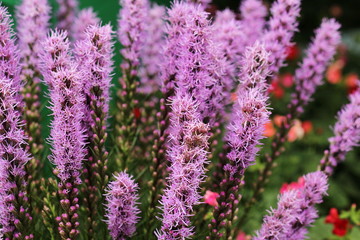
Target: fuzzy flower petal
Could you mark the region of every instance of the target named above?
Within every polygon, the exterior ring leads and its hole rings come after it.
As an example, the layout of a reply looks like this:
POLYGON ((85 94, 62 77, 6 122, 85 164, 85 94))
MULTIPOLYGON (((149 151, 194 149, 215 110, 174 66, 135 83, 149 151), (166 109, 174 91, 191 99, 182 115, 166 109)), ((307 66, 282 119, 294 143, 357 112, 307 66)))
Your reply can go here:
POLYGON ((352 148, 359 145, 360 139, 360 91, 358 90, 350 96, 349 95, 350 103, 344 106, 338 114, 338 120, 335 125, 333 130, 335 135, 329 139, 330 144, 330 148, 329 155, 330 166, 327 167, 326 172, 332 173, 334 167, 339 163, 345 160, 346 153, 352 150, 352 148))
POLYGON ((322 81, 326 68, 336 52, 336 48, 340 42, 340 35, 339 31, 340 25, 333 19, 324 19, 320 27, 315 32, 315 37, 306 52, 306 57, 301 64, 299 69, 296 70, 295 78, 296 90, 292 97, 291 108, 292 106, 294 112, 299 113, 303 112, 303 107, 309 103, 317 87, 322 84, 322 81))
POLYGON ((134 181, 131 176, 124 172, 115 175, 115 180, 109 183, 106 196, 106 215, 108 227, 111 235, 114 240, 124 240, 131 236, 135 233, 136 229, 136 225, 139 217, 137 216, 140 212, 137 206, 136 201, 139 199, 137 191, 138 191, 138 185, 134 181))
POLYGON ((244 36, 242 45, 246 47, 251 46, 255 43, 255 41, 261 37, 265 24, 265 18, 267 14, 267 10, 265 6, 261 0, 243 0, 240 6, 240 10, 242 18, 240 22, 242 31, 244 36))
POLYGON ((216 121, 216 117, 224 111, 224 85, 223 78, 225 59, 217 45, 212 39, 213 30, 208 19, 208 14, 198 5, 180 2, 175 2, 168 13, 169 17, 169 24, 167 28, 168 39, 165 45, 164 58, 164 64, 162 66, 162 78, 165 94, 168 95, 174 92, 173 88, 177 86, 188 91, 189 94, 195 98, 199 105, 199 110, 204 121, 212 123, 216 121))
POLYGON ((287 50, 292 44, 291 40, 294 34, 297 30, 298 24, 297 18, 299 17, 300 13, 300 0, 278 0, 274 2, 271 8, 271 12, 272 16, 268 22, 269 28, 265 33, 263 37, 263 41, 266 47, 266 49, 270 54, 270 61, 272 64, 270 69, 273 74, 278 73, 279 69, 285 65, 284 62, 287 56, 287 50))
POLYGON ((144 43, 146 34, 145 27, 149 5, 149 2, 146 0, 120 0, 120 4, 122 7, 119 14, 118 27, 118 36, 119 40, 123 47, 121 51, 122 55, 126 60, 125 66, 130 64, 133 68, 139 65, 139 60, 141 49, 144 43))
POLYGON ((170 114, 170 145, 168 151, 168 156, 170 163, 170 173, 167 179, 168 183, 160 202, 163 213, 161 217, 162 223, 161 230, 156 233, 157 237, 162 240, 175 239, 185 239, 193 235, 193 228, 191 225, 190 218, 193 214, 193 207, 200 203, 201 197, 199 190, 200 184, 205 176, 205 165, 207 162, 207 153, 209 134, 208 135, 209 127, 200 120, 200 116, 197 110, 198 106, 187 93, 179 89, 172 101, 172 111, 170 114))
POLYGON ((78 4, 79 6, 78 0, 56 0, 59 6, 57 14, 58 24, 57 22, 57 27, 62 30, 65 30, 70 31, 71 27, 74 23, 78 9, 78 4))
POLYGON ((141 83, 138 91, 147 94, 154 92, 160 89, 161 85, 160 78, 160 66, 162 62, 162 49, 165 43, 165 23, 164 19, 165 15, 165 7, 154 4, 150 9, 146 29, 146 39, 142 48, 141 55, 142 66, 139 70, 139 74, 141 83))
POLYGON ((86 39, 86 32, 85 34, 86 29, 90 26, 95 26, 99 24, 100 20, 97 15, 92 8, 87 8, 82 10, 78 13, 78 14, 74 22, 71 26, 71 34, 73 38, 74 42, 79 41, 86 39))

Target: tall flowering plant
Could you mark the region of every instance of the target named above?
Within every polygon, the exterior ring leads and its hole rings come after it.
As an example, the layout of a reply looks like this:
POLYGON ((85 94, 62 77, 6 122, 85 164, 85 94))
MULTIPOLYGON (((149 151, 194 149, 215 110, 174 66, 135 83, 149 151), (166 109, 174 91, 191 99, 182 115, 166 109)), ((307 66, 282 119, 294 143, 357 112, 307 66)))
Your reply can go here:
MULTIPOLYGON (((346 153, 359 145, 359 90, 354 91, 346 105, 339 111, 328 146, 317 170, 299 170, 302 181, 282 187, 276 206, 266 213, 255 203, 265 191, 277 159, 282 154, 288 132, 299 125, 299 118, 311 101, 340 42, 339 24, 333 19, 324 18, 294 75, 294 86, 285 116, 278 125, 278 131, 272 139, 265 140, 265 132, 273 112, 279 111, 269 95, 270 83, 279 76, 286 63, 288 48, 293 46, 293 35, 298 30, 301 2, 297 0, 275 0, 269 12, 261 0, 244 0, 237 13, 229 9, 214 12, 214 4, 209 0, 174 1, 169 8, 153 4, 146 0, 121 0, 117 28, 102 22, 95 8, 80 9, 76 0, 58 0, 56 30, 50 27, 51 10, 46 0, 24 0, 16 9, 17 31, 13 30, 12 17, 4 6, 0 7, 0 235, 5 240, 51 239, 57 240, 136 239, 182 240, 187 239, 241 239, 252 230, 253 239, 304 240, 321 212, 316 209, 331 191, 332 175, 346 158, 346 153), (50 134, 46 133, 47 125, 42 123, 44 102, 39 99, 45 99, 50 113, 50 134), (264 217, 259 228, 245 225, 251 219, 255 222, 254 212, 264 217), (120 44, 121 63, 114 67, 115 46, 117 40, 120 44)), ((339 219, 326 219, 339 225, 339 219)))

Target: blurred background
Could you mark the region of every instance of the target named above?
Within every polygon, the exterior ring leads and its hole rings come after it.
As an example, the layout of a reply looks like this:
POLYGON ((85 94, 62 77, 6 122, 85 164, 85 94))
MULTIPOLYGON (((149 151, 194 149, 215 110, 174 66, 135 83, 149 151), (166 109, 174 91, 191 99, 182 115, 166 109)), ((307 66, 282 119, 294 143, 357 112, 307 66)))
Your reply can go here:
MULTIPOLYGON (((276 128, 276 121, 287 112, 286 108, 293 85, 293 73, 302 57, 303 52, 313 35, 313 31, 318 27, 323 17, 336 18, 342 25, 343 44, 339 47, 338 54, 329 68, 324 79, 324 85, 320 87, 314 97, 314 101, 306 109, 305 113, 290 132, 289 142, 286 146, 286 150, 279 160, 262 201, 253 213, 249 222, 245 225, 243 230, 258 228, 261 217, 269 206, 275 206, 277 194, 284 183, 295 182, 302 174, 315 170, 325 150, 328 146, 328 138, 332 135, 331 128, 336 120, 335 116, 343 104, 348 103, 347 96, 356 89, 356 80, 360 71, 360 0, 303 0, 300 22, 300 30, 295 37, 296 45, 289 50, 288 67, 284 68, 276 82, 272 85, 271 104, 273 111, 273 122, 267 126, 267 132, 268 138, 265 145, 268 147, 276 128)), ((310 232, 311 239, 332 239, 331 234, 332 226, 324 223, 324 218, 329 212, 330 208, 336 208, 340 210, 349 210, 352 204, 360 204, 360 150, 356 149, 348 155, 347 160, 337 168, 330 181, 329 197, 325 197, 325 201, 320 207, 320 215, 324 216, 315 223, 318 227, 316 232, 310 232)), ((98 13, 104 23, 111 22, 115 28, 119 7, 118 0, 80 0, 80 8, 91 7, 98 13)), ((217 10, 229 8, 238 13, 240 0, 214 0, 209 10, 212 14, 217 10)), ((249 169, 245 180, 249 182, 255 180, 255 171, 262 166, 258 164, 249 169)), ((14 6, 20 2, 16 0, 3 0, 3 4, 9 7, 10 11, 13 12, 14 6)), ((354 228, 349 239, 360 240, 360 232, 354 228)), ((170 6, 170 0, 156 0, 155 3, 170 6)), ((55 12, 57 8, 55 0, 50 0, 55 12)), ((49 126, 48 118, 44 117, 44 126, 49 126)), ((120 58, 117 53, 116 65, 119 65, 120 58)), ((113 83, 117 83, 118 68, 116 68, 117 73, 113 83)), ((264 1, 269 6, 273 1, 264 1)), ((45 107, 44 116, 49 115, 45 107)), ((48 132, 44 131, 44 137, 48 136, 48 132)))

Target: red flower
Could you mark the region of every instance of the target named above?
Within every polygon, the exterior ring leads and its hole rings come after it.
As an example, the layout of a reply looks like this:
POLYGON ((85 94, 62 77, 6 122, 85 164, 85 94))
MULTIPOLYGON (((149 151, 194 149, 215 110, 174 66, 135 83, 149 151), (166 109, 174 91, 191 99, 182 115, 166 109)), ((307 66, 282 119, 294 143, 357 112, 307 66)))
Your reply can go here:
POLYGON ((348 94, 352 94, 353 93, 358 89, 358 85, 357 82, 359 78, 357 74, 353 73, 349 74, 345 79, 345 83, 347 87, 347 90, 348 94))
POLYGON ((284 91, 282 87, 280 86, 279 82, 275 80, 275 81, 272 82, 270 88, 269 87, 269 92, 273 94, 275 97, 276 98, 280 99, 281 98, 284 96, 284 91))
POLYGON ((329 223, 334 225, 334 227, 332 233, 335 235, 340 236, 344 236, 346 235, 349 228, 351 228, 351 226, 348 220, 346 219, 340 219, 339 217, 338 210, 335 208, 331 208, 329 214, 325 219, 325 223, 329 223))
POLYGON ((342 77, 342 70, 344 66, 344 61, 340 60, 338 60, 329 66, 327 71, 326 74, 327 79, 330 83, 335 84, 340 82, 342 77))
POLYGON ((289 184, 288 183, 284 183, 281 188, 280 191, 281 195, 282 194, 286 192, 291 190, 295 190, 303 188, 305 184, 304 179, 303 177, 300 177, 297 182, 293 182, 289 184))
POLYGON ((303 121, 302 123, 302 127, 304 131, 306 134, 312 131, 313 128, 312 123, 311 121, 303 121))
POLYGON ((295 45, 293 45, 289 47, 288 46, 287 53, 287 60, 296 60, 298 58, 300 50, 299 50, 298 46, 294 44, 295 45))
POLYGON ((133 113, 136 119, 140 119, 141 115, 140 109, 138 108, 134 108, 133 111, 133 113))
POLYGON ((276 131, 272 122, 267 122, 265 125, 265 130, 263 135, 266 137, 273 137, 275 135, 276 131))
POLYGON ((281 78, 281 82, 284 87, 288 88, 292 86, 293 85, 294 77, 291 73, 286 73, 282 75, 281 78))

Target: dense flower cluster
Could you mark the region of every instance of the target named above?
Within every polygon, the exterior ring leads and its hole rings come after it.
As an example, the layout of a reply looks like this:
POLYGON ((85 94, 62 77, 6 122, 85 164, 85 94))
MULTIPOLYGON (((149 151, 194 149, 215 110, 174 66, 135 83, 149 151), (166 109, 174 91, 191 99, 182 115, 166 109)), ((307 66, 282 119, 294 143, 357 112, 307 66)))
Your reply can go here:
POLYGON ((70 31, 72 24, 73 24, 76 17, 76 13, 79 5, 78 0, 56 0, 59 6, 59 8, 57 14, 58 22, 57 27, 62 30, 65 30, 70 31))
POLYGON ((175 2, 168 13, 168 20, 170 24, 167 29, 168 35, 164 53, 164 62, 162 74, 162 78, 165 89, 165 92, 173 92, 174 85, 185 90, 196 99, 199 105, 199 111, 204 122, 214 122, 218 114, 222 113, 224 107, 223 74, 225 59, 212 40, 212 28, 208 19, 208 14, 203 11, 201 7, 186 3, 175 2))
POLYGON ((125 65, 135 67, 139 65, 139 56, 141 52, 141 48, 145 40, 146 33, 145 28, 149 4, 146 0, 120 0, 120 4, 122 7, 119 14, 118 27, 118 37, 120 42, 123 46, 123 49, 121 51, 122 56, 126 59, 125 65))
POLYGON ((315 32, 315 37, 307 50, 307 54, 306 57, 301 64, 295 75, 296 90, 292 97, 291 108, 292 106, 295 115, 304 112, 303 106, 307 105, 318 86, 322 84, 323 75, 330 61, 333 57, 335 55, 336 49, 340 42, 340 35, 339 31, 340 25, 333 19, 324 19, 320 27, 315 32))
POLYGON ((164 6, 160 6, 155 4, 150 8, 147 21, 146 32, 146 38, 144 43, 142 47, 141 54, 142 66, 139 71, 139 74, 141 83, 139 91, 145 93, 151 93, 156 92, 160 85, 160 66, 163 60, 162 55, 162 49, 164 45, 165 41, 165 23, 164 21, 166 10, 164 6))
POLYGON ((198 104, 192 100, 188 94, 177 88, 176 94, 172 100, 172 112, 170 116, 170 145, 168 151, 168 156, 170 163, 170 173, 168 179, 168 186, 165 190, 161 200, 163 214, 162 215, 162 226, 160 232, 157 233, 158 239, 166 240, 167 239, 184 239, 193 235, 193 227, 191 227, 190 217, 193 215, 193 207, 200 202, 201 197, 199 193, 200 182, 204 179, 205 169, 205 165, 207 162, 207 153, 209 134, 209 127, 201 121, 198 111, 198 104))
POLYGON ((90 26, 94 26, 100 24, 100 20, 97 16, 97 15, 92 8, 87 8, 80 11, 79 12, 74 22, 71 26, 71 34, 75 42, 76 41, 80 41, 86 39, 86 32, 85 34, 86 29, 90 26))
POLYGON ((240 22, 241 26, 241 30, 243 34, 243 46, 250 46, 254 44, 256 40, 260 38, 262 35, 265 24, 265 18, 267 15, 267 10, 261 0, 243 0, 240 7, 241 16, 241 20, 240 22))
POLYGON ((82 169, 82 162, 85 157, 85 135, 81 123, 84 115, 83 108, 82 81, 82 77, 78 71, 74 61, 70 54, 69 49, 70 44, 67 38, 66 32, 58 32, 56 31, 51 33, 44 43, 44 54, 42 55, 43 65, 43 73, 45 82, 49 84, 50 89, 51 107, 54 118, 52 122, 51 136, 52 150, 51 160, 56 166, 56 174, 60 179, 59 186, 60 202, 65 213, 59 217, 59 233, 63 238, 67 238, 71 236, 76 236, 80 233, 78 229, 79 224, 77 211, 79 207, 78 190, 77 186, 82 182, 80 176, 82 169))
MULTIPOLYGON (((12 81, 4 78, 0 78, 0 164, 0 232, 4 234, 6 239, 17 239, 24 233, 32 231, 31 229, 25 232, 21 232, 19 228, 19 223, 25 224, 29 224, 32 218, 29 214, 29 210, 27 205, 25 205, 28 200, 26 191, 24 178, 25 174, 25 166, 30 159, 30 155, 25 149, 26 144, 25 139, 24 132, 22 128, 20 114, 16 109, 17 105, 16 92, 13 87, 12 81)), ((28 239, 33 239, 33 234, 22 235, 28 239)))
POLYGON ((326 168, 326 172, 331 173, 337 164, 345 160, 346 153, 352 150, 352 148, 359 145, 360 139, 360 91, 358 90, 350 96, 350 103, 344 106, 342 110, 338 114, 338 120, 334 127, 334 136, 329 139, 330 144, 329 159, 329 164, 326 168))
POLYGON ((131 237, 134 233, 136 229, 135 225, 138 221, 138 216, 139 210, 137 206, 136 206, 138 198, 138 186, 130 176, 124 172, 115 175, 115 180, 111 182, 108 187, 106 197, 106 201, 107 215, 106 213, 108 227, 111 235, 114 240, 118 240, 127 239, 127 237, 131 237))
POLYGON ((15 42, 14 33, 12 29, 12 21, 8 12, 5 7, 0 6, 0 43, 1 41, 0 48, 0 76, 1 78, 10 80, 13 90, 19 99, 19 103, 21 103, 21 98, 19 94, 21 89, 21 82, 19 72, 20 74, 20 68, 18 68, 19 64, 19 56, 17 46, 15 46, 15 42))
POLYGON ((229 172, 231 176, 238 174, 243 175, 246 168, 253 164, 259 148, 256 146, 260 144, 259 141, 263 138, 264 126, 269 120, 270 113, 267 108, 267 100, 268 98, 266 94, 267 88, 266 78, 270 75, 269 68, 269 56, 264 47, 257 43, 252 47, 247 49, 243 62, 243 67, 241 71, 241 80, 237 93, 237 99, 233 107, 232 120, 228 126, 228 132, 226 136, 226 140, 231 150, 227 155, 230 163, 225 165, 224 169, 229 172))
POLYGON ((276 239, 286 239, 299 240, 304 239, 307 232, 306 227, 309 227, 317 217, 317 210, 315 209, 315 205, 321 203, 324 195, 325 195, 328 188, 328 181, 325 173, 319 171, 317 172, 310 173, 304 176, 304 186, 299 189, 287 191, 280 195, 277 209, 270 210, 270 215, 265 217, 262 227, 255 238, 255 240, 276 239))
POLYGON ((300 15, 300 0, 278 0, 271 6, 271 12, 272 16, 268 23, 269 27, 265 34, 263 38, 267 51, 270 52, 270 62, 272 63, 270 68, 271 72, 276 73, 278 72, 280 68, 284 66, 284 62, 287 55, 287 51, 288 47, 293 46, 291 41, 294 34, 297 31, 298 23, 297 19, 300 15))
MULTIPOLYGON (((294 74, 290 73, 299 52, 291 40, 297 29, 301 0, 274 0, 271 6, 269 19, 266 5, 260 0, 244 0, 237 11, 217 9, 217 4, 209 0, 174 0, 168 9, 145 0, 118 0, 121 6, 118 18, 117 39, 121 46, 120 57, 114 56, 115 35, 111 24, 103 24, 93 8, 78 10, 78 0, 58 0, 57 30, 50 29, 51 10, 47 0, 24 0, 16 7, 17 33, 13 31, 12 19, 6 8, 0 6, 0 238, 8 240, 50 239, 73 240, 81 239, 94 240, 111 238, 115 240, 136 239, 184 240, 189 238, 210 240, 239 239, 250 237, 242 231, 251 229, 247 223, 276 165, 275 161, 285 149, 285 143, 309 137, 320 132, 319 127, 300 116, 316 91, 340 41, 339 24, 333 19, 324 19, 315 34, 303 60, 294 74), (268 94, 292 96, 288 109, 277 108, 282 102, 270 106, 268 94), (294 63, 282 74, 286 59, 294 63), (115 73, 119 73, 118 84, 111 85, 115 73), (274 107, 273 125, 268 120, 274 107), (112 66, 119 59, 117 70, 112 66), (268 141, 261 141, 266 137, 273 138, 268 141), (263 143, 267 146, 260 152, 263 143), (117 93, 111 100, 112 92, 117 93), (44 144, 44 138, 50 143, 44 144)), ((346 84, 353 86, 350 101, 339 113, 334 129, 334 135, 317 171, 302 175, 298 181, 281 186, 277 207, 269 211, 253 240, 303 240, 318 215, 316 205, 322 202, 328 188, 328 179, 336 166, 345 159, 346 153, 358 146, 360 138, 360 93, 355 75, 346 78, 346 84)), ((351 223, 340 218, 333 209, 325 221, 334 224, 334 234, 344 235, 355 226, 358 212, 354 206, 348 213, 351 223)), ((344 68, 345 58, 340 51, 340 58, 328 72, 332 82, 339 81, 341 75, 333 77, 331 72, 344 68)))
POLYGON ((218 45, 226 59, 226 64, 224 68, 225 74, 223 80, 225 87, 224 89, 228 96, 231 91, 236 86, 238 73, 240 67, 240 63, 241 57, 244 52, 246 46, 244 41, 245 35, 243 29, 243 25, 236 18, 235 13, 228 9, 221 11, 217 12, 215 20, 213 24, 214 40, 218 45))

